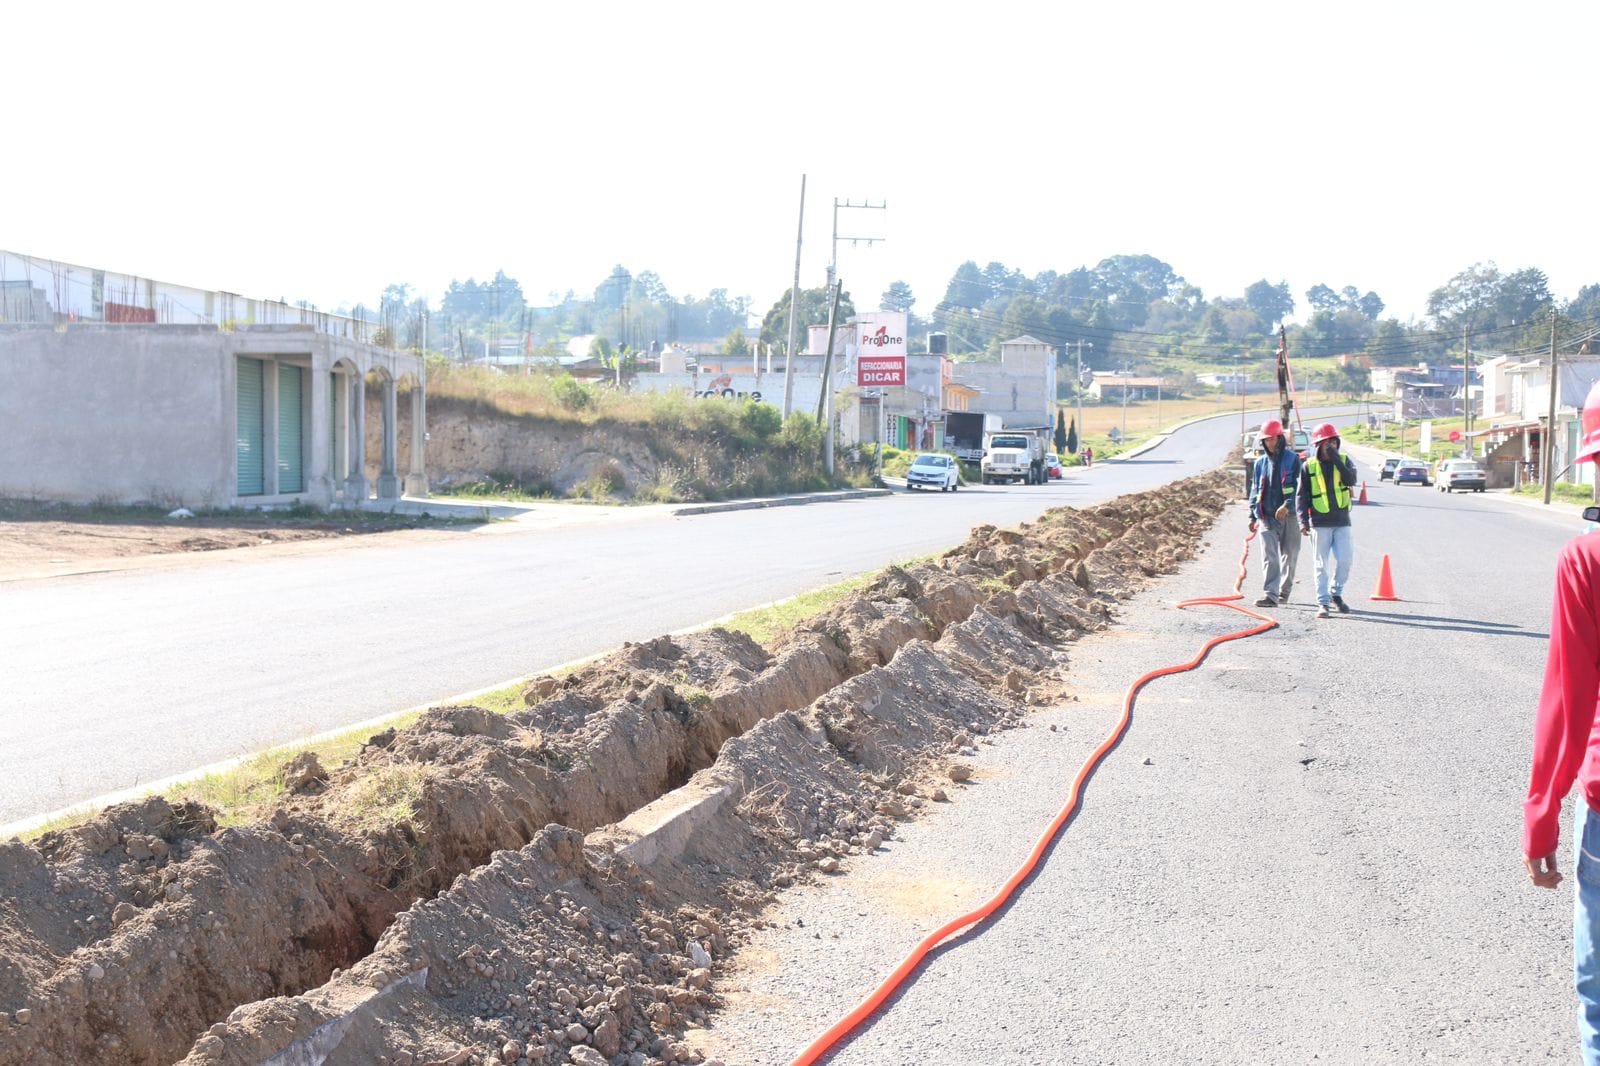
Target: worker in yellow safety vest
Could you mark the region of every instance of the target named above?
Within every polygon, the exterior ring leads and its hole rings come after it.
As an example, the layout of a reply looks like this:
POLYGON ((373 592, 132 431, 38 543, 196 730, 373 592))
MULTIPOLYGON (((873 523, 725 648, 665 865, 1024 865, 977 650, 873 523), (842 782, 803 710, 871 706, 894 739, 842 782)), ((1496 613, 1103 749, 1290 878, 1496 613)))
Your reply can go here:
POLYGON ((1312 434, 1313 456, 1303 464, 1297 498, 1297 511, 1302 532, 1312 537, 1318 604, 1317 618, 1329 618, 1331 607, 1348 614, 1349 609, 1342 596, 1353 559, 1353 543, 1350 512, 1353 488, 1358 480, 1354 463, 1341 449, 1341 442, 1336 429, 1331 423, 1322 423, 1312 434))

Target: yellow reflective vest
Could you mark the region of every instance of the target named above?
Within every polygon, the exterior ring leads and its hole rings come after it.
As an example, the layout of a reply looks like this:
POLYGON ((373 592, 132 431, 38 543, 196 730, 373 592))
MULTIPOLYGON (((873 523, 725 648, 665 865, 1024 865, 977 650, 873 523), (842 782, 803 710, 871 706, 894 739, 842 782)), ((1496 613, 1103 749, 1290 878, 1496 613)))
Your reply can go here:
MULTIPOLYGON (((1323 474, 1323 461, 1314 457, 1305 463, 1310 485, 1311 505, 1316 512, 1327 515, 1331 510, 1323 474)), ((1350 487, 1345 485, 1342 477, 1336 476, 1334 480, 1334 499, 1341 510, 1348 510, 1351 504, 1351 494, 1350 487)), ((1336 465, 1341 468, 1349 464, 1350 460, 1340 451, 1336 465)))

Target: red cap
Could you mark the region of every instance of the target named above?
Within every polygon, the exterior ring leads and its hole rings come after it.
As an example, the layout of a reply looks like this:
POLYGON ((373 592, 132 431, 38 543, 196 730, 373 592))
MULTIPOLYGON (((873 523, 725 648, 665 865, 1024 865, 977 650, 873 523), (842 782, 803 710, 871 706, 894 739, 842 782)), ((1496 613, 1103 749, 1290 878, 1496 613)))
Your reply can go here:
POLYGON ((1260 432, 1260 437, 1265 438, 1283 435, 1284 429, 1282 422, 1276 419, 1270 419, 1262 425, 1260 432))
POLYGON ((1314 429, 1311 439, 1313 445, 1319 444, 1327 440, 1337 438, 1339 435, 1335 426, 1331 423, 1323 423, 1314 429))
POLYGON ((1585 401, 1581 416, 1582 434, 1575 462, 1596 461, 1596 456, 1600 454, 1600 382, 1596 382, 1590 391, 1585 401))

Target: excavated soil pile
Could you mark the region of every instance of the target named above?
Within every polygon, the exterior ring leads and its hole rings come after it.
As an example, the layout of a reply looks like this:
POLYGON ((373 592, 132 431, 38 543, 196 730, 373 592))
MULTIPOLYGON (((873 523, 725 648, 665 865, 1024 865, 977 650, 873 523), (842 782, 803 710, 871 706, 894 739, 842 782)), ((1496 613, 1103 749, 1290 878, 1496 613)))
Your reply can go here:
POLYGON ((1218 473, 1084 510, 1059 509, 1016 531, 984 526, 934 563, 890 571, 769 649, 724 630, 633 644, 586 668, 529 686, 526 711, 500 717, 469 706, 434 710, 407 729, 375 735, 355 761, 330 773, 306 757, 284 767, 290 793, 269 823, 219 830, 207 809, 155 799, 111 809, 82 827, 0 847, 0 1063, 486 1063, 656 1064, 697 1060, 680 1036, 714 1007, 713 960, 728 952, 774 892, 873 849, 965 772, 956 757, 986 734, 1024 723, 1028 707, 1062 698, 1068 641, 1107 624, 1113 602, 1189 558, 1234 488, 1235 478, 1218 473))

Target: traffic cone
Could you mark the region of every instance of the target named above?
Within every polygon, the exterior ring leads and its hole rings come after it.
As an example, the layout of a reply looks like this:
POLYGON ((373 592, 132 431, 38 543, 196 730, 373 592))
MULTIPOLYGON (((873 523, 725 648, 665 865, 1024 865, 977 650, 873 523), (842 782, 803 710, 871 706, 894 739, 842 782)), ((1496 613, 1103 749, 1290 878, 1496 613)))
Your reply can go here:
POLYGON ((1368 503, 1367 487, 1365 481, 1363 481, 1360 493, 1357 502, 1364 505, 1368 503))
POLYGON ((1396 601, 1400 599, 1395 593, 1389 555, 1383 554, 1376 588, 1370 599, 1376 601, 1396 601))

